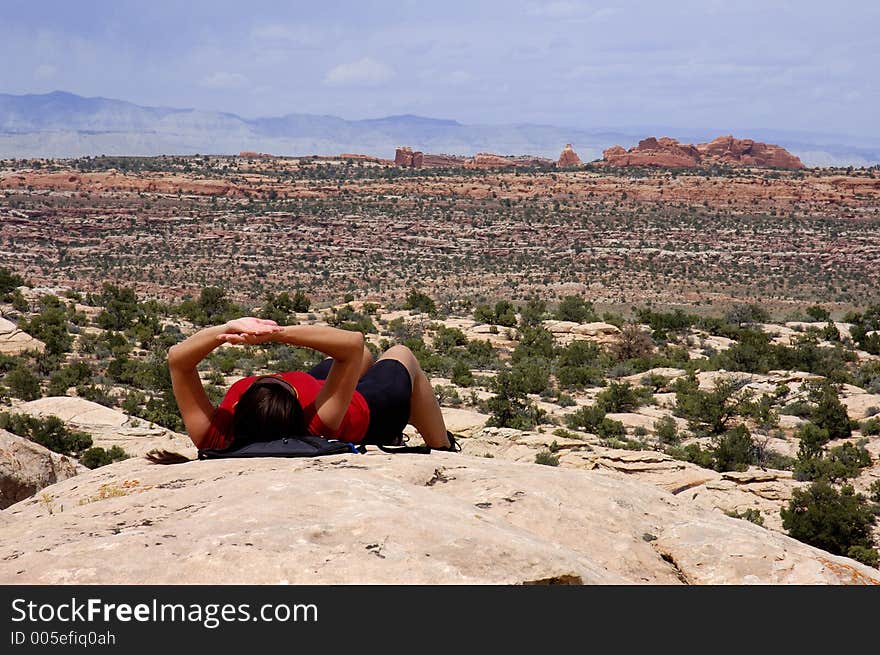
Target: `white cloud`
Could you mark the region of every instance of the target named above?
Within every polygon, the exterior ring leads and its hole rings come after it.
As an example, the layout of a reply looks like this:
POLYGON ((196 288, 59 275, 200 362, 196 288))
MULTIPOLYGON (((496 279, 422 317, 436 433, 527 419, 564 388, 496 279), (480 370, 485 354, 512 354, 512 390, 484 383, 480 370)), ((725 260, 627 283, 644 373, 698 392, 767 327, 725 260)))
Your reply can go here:
POLYGON ((218 71, 202 79, 199 83, 200 86, 211 89, 239 89, 248 85, 248 78, 239 73, 234 73, 218 71))
POLYGON ((35 69, 34 73, 34 77, 38 79, 46 79, 51 78, 55 76, 57 72, 57 68, 53 65, 44 63, 40 65, 35 69))
POLYGON ((369 57, 365 57, 357 61, 338 65, 330 70, 323 79, 326 84, 335 86, 376 85, 387 81, 393 77, 394 71, 388 66, 369 57))

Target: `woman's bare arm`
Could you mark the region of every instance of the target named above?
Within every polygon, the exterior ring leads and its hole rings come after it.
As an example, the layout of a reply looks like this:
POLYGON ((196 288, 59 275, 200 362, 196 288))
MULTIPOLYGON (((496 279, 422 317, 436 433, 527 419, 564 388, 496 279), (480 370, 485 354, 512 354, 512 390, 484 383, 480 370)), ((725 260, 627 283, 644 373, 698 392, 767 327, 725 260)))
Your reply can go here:
POLYGON ((210 353, 230 337, 241 338, 235 343, 261 343, 283 328, 271 321, 249 317, 228 322, 224 325, 204 328, 169 349, 168 360, 174 394, 187 432, 194 444, 199 447, 208 431, 214 408, 205 391, 197 371, 198 364, 210 353))
POLYGON ((329 356, 334 360, 325 383, 315 400, 315 404, 318 416, 325 425, 332 430, 338 429, 347 411, 364 364, 364 338, 363 333, 343 330, 327 326, 313 326, 295 325, 285 327, 280 331, 271 335, 271 340, 315 349, 329 356))

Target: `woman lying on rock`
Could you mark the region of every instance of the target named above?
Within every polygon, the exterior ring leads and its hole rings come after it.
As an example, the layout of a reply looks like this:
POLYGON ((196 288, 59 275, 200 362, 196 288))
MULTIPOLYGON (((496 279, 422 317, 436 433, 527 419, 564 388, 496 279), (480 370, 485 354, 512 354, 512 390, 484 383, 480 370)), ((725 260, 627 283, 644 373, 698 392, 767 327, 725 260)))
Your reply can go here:
POLYGON ((412 424, 429 447, 440 450, 460 450, 453 436, 446 429, 438 401, 426 376, 412 352, 402 344, 391 347, 375 363, 361 333, 324 326, 280 326, 270 320, 246 317, 219 326, 205 328, 170 349, 168 357, 174 394, 189 436, 199 450, 223 448, 290 436, 314 435, 359 444, 398 444, 405 425, 412 424), (277 374, 245 377, 232 385, 216 409, 207 396, 197 371, 197 365, 220 344, 261 344, 267 341, 311 348, 329 357, 307 372, 285 372, 277 374))

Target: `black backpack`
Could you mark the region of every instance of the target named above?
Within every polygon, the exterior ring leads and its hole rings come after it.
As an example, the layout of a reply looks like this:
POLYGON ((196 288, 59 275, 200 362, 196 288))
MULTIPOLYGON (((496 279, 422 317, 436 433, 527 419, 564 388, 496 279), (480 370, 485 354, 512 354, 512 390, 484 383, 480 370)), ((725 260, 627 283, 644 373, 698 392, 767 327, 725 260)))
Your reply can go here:
POLYGON ((311 457, 340 454, 361 453, 357 445, 339 440, 328 439, 318 436, 302 436, 286 437, 274 440, 252 442, 242 445, 233 445, 224 449, 209 449, 199 450, 198 459, 238 458, 257 457, 311 457))
MULTIPOLYGON (((366 446, 318 436, 306 435, 288 437, 267 441, 252 442, 242 445, 233 445, 224 449, 209 449, 199 450, 198 457, 202 459, 261 457, 311 457, 351 453, 362 454, 366 452, 366 446)), ((406 436, 402 435, 393 444, 383 445, 375 445, 384 452, 393 453, 430 454, 432 449, 426 445, 418 446, 406 446, 406 436)), ((452 446, 440 450, 460 451, 461 447, 452 433, 446 432, 452 446)))

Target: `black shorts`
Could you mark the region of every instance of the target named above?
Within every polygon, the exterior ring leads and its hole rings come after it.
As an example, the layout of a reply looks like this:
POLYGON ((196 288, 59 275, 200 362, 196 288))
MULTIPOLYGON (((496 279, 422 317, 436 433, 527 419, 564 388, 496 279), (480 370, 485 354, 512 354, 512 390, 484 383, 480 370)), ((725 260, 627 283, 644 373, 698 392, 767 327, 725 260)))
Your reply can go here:
MULTIPOLYGON (((393 359, 383 359, 375 363, 359 380, 356 389, 365 399, 370 411, 369 425, 362 443, 367 444, 394 444, 403 431, 409 420, 412 389, 412 382, 408 369, 400 362, 393 359)), ((319 380, 326 380, 333 362, 332 358, 328 358, 309 370, 308 374, 319 380)))

